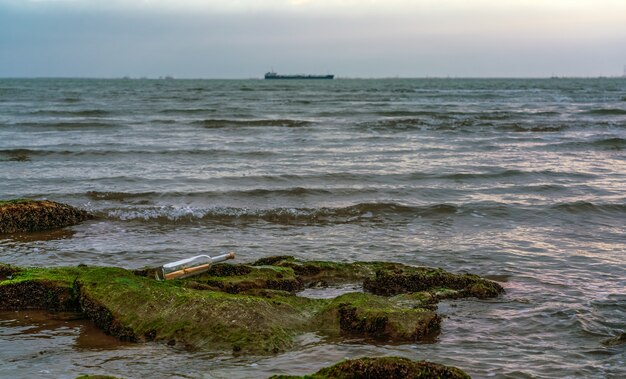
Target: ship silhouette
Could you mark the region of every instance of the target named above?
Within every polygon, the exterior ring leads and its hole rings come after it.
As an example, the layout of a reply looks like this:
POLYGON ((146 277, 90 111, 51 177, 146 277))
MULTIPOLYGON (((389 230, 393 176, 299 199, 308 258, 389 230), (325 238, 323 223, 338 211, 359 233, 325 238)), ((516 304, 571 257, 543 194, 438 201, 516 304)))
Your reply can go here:
POLYGON ((273 71, 270 71, 265 74, 264 78, 267 79, 334 79, 334 75, 330 74, 324 75, 307 75, 303 74, 287 75, 280 75, 273 71))

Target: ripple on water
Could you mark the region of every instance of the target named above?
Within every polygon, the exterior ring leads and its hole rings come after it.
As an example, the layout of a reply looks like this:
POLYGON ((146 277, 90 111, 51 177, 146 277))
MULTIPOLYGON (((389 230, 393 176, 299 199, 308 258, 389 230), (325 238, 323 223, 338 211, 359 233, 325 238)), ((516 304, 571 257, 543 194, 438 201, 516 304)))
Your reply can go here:
MULTIPOLYGON (((206 252, 237 251, 240 263, 280 253, 306 259, 347 261, 382 260, 441 267, 454 272, 468 271, 502 281, 508 294, 494 302, 468 300, 443 302, 439 311, 446 316, 436 344, 376 345, 329 341, 319 336, 303 336, 294 351, 271 357, 235 357, 218 353, 189 353, 157 344, 98 346, 86 341, 84 320, 56 320, 0 321, 0 377, 75 377, 83 373, 103 373, 128 378, 149 376, 239 378, 264 377, 274 374, 308 374, 346 357, 398 355, 458 366, 476 377, 625 378, 624 344, 605 343, 624 332, 625 307, 623 152, 626 140, 623 103, 626 82, 620 79, 498 80, 435 79, 421 80, 345 80, 321 83, 269 83, 261 81, 131 80, 0 80, 0 197, 44 197, 87 208, 98 214, 98 220, 53 232, 0 238, 0 261, 10 264, 48 266, 87 264, 134 268, 157 265, 206 252)), ((304 290, 301 295, 327 297, 359 288, 321 288, 304 290)))

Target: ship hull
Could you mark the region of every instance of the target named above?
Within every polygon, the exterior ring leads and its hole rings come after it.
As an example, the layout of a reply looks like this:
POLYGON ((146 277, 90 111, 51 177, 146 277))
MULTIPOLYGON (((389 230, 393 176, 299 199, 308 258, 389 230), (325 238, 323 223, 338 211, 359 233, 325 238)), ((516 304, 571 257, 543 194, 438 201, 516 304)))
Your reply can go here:
POLYGON ((271 80, 288 79, 334 79, 334 75, 269 75, 265 74, 265 79, 271 80))

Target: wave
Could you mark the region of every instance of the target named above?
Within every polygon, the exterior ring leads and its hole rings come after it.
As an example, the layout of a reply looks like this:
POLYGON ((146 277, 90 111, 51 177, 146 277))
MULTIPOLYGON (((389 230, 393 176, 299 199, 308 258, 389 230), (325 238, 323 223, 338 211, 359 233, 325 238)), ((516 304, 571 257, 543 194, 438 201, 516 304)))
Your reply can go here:
POLYGON ((205 120, 193 122, 207 128, 241 127, 302 127, 311 125, 313 123, 305 120, 285 119, 207 119, 205 120))
POLYGON ((123 201, 131 199, 143 199, 169 196, 170 197, 182 197, 207 198, 221 196, 230 196, 250 198, 251 197, 277 197, 300 196, 323 195, 332 195, 333 191, 319 188, 315 188, 293 187, 294 188, 274 189, 259 189, 241 190, 219 191, 210 191, 188 192, 184 193, 178 192, 141 192, 135 193, 127 192, 105 191, 89 191, 85 193, 86 197, 92 200, 99 201, 103 200, 108 201, 123 201))
MULTIPOLYGON (((308 185, 303 187, 300 183, 323 183, 330 182, 336 185, 342 183, 347 185, 356 184, 360 186, 364 183, 378 184, 398 183, 405 183, 413 181, 430 180, 482 180, 506 178, 518 178, 525 179, 529 177, 535 177, 545 179, 565 178, 588 179, 597 177, 592 174, 576 172, 562 172, 549 170, 531 171, 513 170, 496 170, 488 172, 447 173, 443 174, 424 172, 414 172, 403 174, 392 174, 337 172, 303 175, 289 174, 277 175, 231 176, 223 178, 218 178, 214 180, 235 181, 245 180, 249 182, 291 185, 297 184, 295 191, 309 191, 308 185)), ((263 189, 252 189, 261 193, 269 190, 263 189)))
POLYGON ((447 174, 439 176, 439 178, 444 179, 458 180, 477 179, 502 178, 506 178, 520 176, 526 176, 530 174, 536 174, 532 172, 523 171, 519 170, 506 170, 490 173, 459 173, 447 174))
POLYGON ((129 193, 125 192, 113 192, 89 191, 85 194, 89 199, 93 200, 124 201, 131 198, 142 198, 151 197, 158 194, 155 192, 129 193))
POLYGON ((420 129, 426 125, 426 121, 420 118, 410 117, 405 117, 401 118, 395 118, 378 120, 374 122, 368 122, 358 125, 371 128, 390 129, 412 129, 416 127, 420 129))
POLYGON ((164 224, 192 224, 243 225, 263 223, 300 226, 317 225, 356 224, 405 223, 419 219, 442 220, 454 218, 479 217, 493 220, 517 218, 528 221, 535 217, 556 212, 563 212, 571 214, 615 214, 624 215, 626 211, 626 204, 595 204, 587 202, 575 202, 550 205, 529 207, 493 202, 463 204, 459 205, 446 203, 420 206, 392 203, 361 203, 344 207, 297 208, 285 207, 262 209, 227 207, 202 208, 187 206, 167 206, 112 209, 96 212, 99 216, 113 220, 133 222, 144 222, 164 224))
POLYGON ((444 217, 460 212, 459 207, 448 204, 439 204, 428 206, 408 206, 395 203, 361 203, 355 205, 337 208, 287 208, 255 209, 226 207, 204 208, 167 206, 135 209, 116 209, 105 212, 105 217, 125 221, 151 221, 161 223, 182 223, 209 222, 221 224, 266 222, 276 224, 299 224, 303 225, 318 224, 333 224, 375 222, 401 217, 402 218, 429 217, 433 218, 444 217))
POLYGON ((622 150, 626 149, 626 139, 617 137, 613 137, 611 138, 607 138, 590 141, 585 141, 569 142, 551 145, 552 146, 562 147, 581 148, 596 148, 602 150, 622 150))
POLYGON ((0 161, 5 160, 9 161, 22 162, 31 161, 31 150, 27 149, 7 149, 5 150, 0 150, 0 157, 4 155, 5 159, 0 159, 0 161))
POLYGON ((45 150, 25 149, 21 149, 0 149, 0 157, 4 157, 7 161, 30 161, 36 157, 45 157, 62 156, 77 155, 81 153, 75 152, 64 150, 45 150))
MULTIPOLYGON (((448 113, 444 116, 440 117, 438 113, 426 112, 420 115, 416 115, 414 111, 409 113, 400 112, 400 115, 390 116, 380 119, 358 123, 356 127, 363 128, 398 130, 409 130, 414 129, 418 130, 439 131, 465 131, 469 132, 476 131, 492 130, 516 132, 560 132, 568 129, 572 126, 562 123, 551 123, 549 119, 533 122, 513 122, 509 119, 515 119, 517 115, 490 115, 486 114, 474 115, 452 115, 448 113)), ((530 116, 543 115, 542 113, 534 113, 530 116)))
POLYGON ((257 189, 234 191, 229 191, 228 194, 239 196, 250 197, 266 197, 275 196, 277 197, 294 196, 327 195, 333 194, 333 191, 327 189, 315 188, 293 187, 294 188, 276 189, 257 189))
POLYGON ((576 130, 612 129, 625 127, 621 124, 600 119, 593 122, 582 122, 578 120, 565 123, 559 119, 526 119, 518 121, 506 120, 500 120, 488 117, 466 115, 451 117, 444 119, 439 119, 422 116, 414 116, 392 117, 355 123, 353 124, 356 129, 369 129, 379 131, 401 132, 414 130, 419 131, 448 131, 468 133, 479 132, 501 132, 524 133, 558 133, 566 131, 576 130))
POLYGON ((86 128, 103 128, 118 127, 122 125, 115 123, 98 122, 80 121, 75 122, 69 121, 64 121, 60 122, 32 122, 16 123, 11 126, 24 127, 49 128, 63 129, 86 128))
MULTIPOLYGON (((336 184, 340 183, 349 184, 353 183, 361 185, 364 183, 405 183, 413 181, 428 180, 477 180, 507 178, 520 178, 524 179, 528 177, 551 178, 574 178, 583 179, 594 178, 596 175, 576 172, 563 172, 548 170, 529 171, 512 169, 505 170, 493 168, 491 172, 443 173, 422 172, 418 171, 407 173, 384 174, 376 173, 335 172, 304 175, 287 174, 281 175, 271 175, 247 176, 245 179, 258 182, 279 183, 286 183, 311 182, 320 183, 331 182, 336 184)), ((239 177, 234 177, 235 180, 239 180, 239 177)))
POLYGON ((601 139, 591 142, 590 144, 594 146, 604 147, 612 149, 617 149, 621 150, 625 148, 626 146, 626 139, 617 137, 612 138, 601 139))
POLYGON ((414 111, 398 110, 393 111, 385 111, 377 112, 378 115, 388 117, 426 117, 440 119, 449 119, 458 114, 447 111, 440 112, 432 111, 414 111))
POLYGON ((83 110, 39 110, 30 114, 37 115, 60 116, 69 116, 92 117, 103 117, 111 114, 111 112, 100 109, 87 109, 83 110))
POLYGON ((438 119, 434 120, 427 117, 396 117, 364 122, 355 125, 362 130, 362 128, 375 130, 404 131, 414 130, 425 131, 473 131, 487 127, 493 127, 493 123, 480 120, 473 118, 449 118, 445 120, 438 119))
POLYGON ((545 133, 560 132, 570 128, 569 126, 564 124, 550 125, 523 124, 517 123, 513 123, 509 124, 499 125, 498 124, 497 129, 505 131, 518 132, 534 132, 538 133, 547 132, 545 133))
POLYGON ((204 87, 192 87, 190 88, 189 88, 185 91, 192 92, 200 92, 205 91, 208 89, 204 87))
POLYGON ((238 151, 218 149, 187 149, 165 150, 113 150, 101 148, 99 149, 55 150, 49 149, 0 149, 0 157, 4 156, 10 159, 17 156, 36 157, 53 157, 58 156, 62 157, 69 156, 83 156, 87 157, 92 156, 140 156, 144 155, 167 156, 177 156, 184 155, 213 157, 234 156, 240 157, 243 156, 255 158, 268 157, 276 153, 265 151, 238 151))
POLYGON ((626 204, 595 204, 590 202, 582 201, 572 202, 562 203, 552 206, 552 209, 576 214, 581 213, 626 213, 626 204))
POLYGON ((594 115, 605 115, 609 116, 620 115, 626 115, 626 110, 617 108, 600 108, 598 109, 594 109, 584 112, 585 114, 594 115))
POLYGON ((171 108, 169 109, 164 109, 159 111, 159 113, 164 114, 171 114, 175 115, 186 114, 198 114, 215 113, 218 111, 217 110, 209 108, 171 108))
POLYGON ((556 111, 538 111, 536 112, 524 113, 524 116, 557 116, 561 115, 561 113, 556 111))
POLYGON ((435 178, 442 179, 459 180, 478 179, 490 179, 507 178, 520 177, 537 176, 555 178, 585 178, 594 177, 592 175, 574 172, 561 172, 549 170, 535 171, 511 170, 503 170, 501 171, 482 173, 457 173, 440 175, 435 178))

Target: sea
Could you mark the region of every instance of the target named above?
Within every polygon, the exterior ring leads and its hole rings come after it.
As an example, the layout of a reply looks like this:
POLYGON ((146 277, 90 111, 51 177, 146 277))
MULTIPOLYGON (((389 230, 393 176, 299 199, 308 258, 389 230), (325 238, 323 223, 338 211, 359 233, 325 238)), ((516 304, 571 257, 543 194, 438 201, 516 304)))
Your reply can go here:
POLYGON ((295 350, 271 356, 234 356, 230 353, 183 351, 159 343, 129 344, 110 339, 87 321, 73 315, 10 311, 0 313, 0 378, 74 378, 81 374, 107 374, 125 378, 262 378, 277 374, 306 375, 346 358, 392 356, 431 361, 461 368, 475 378, 626 378, 626 344, 618 339, 626 333, 626 78, 467 79, 203 80, 161 79, 0 79, 0 198, 50 199, 94 212, 98 218, 75 226, 48 232, 0 236, 0 263, 42 267, 90 265, 132 268, 152 267, 191 256, 235 251, 239 264, 274 255, 291 255, 304 260, 401 262, 408 265, 440 267, 455 273, 474 273, 500 282, 507 292, 495 300, 461 299, 441 302, 442 330, 434 341, 364 343, 357 340, 330 341, 317 334, 299 335, 295 350))

